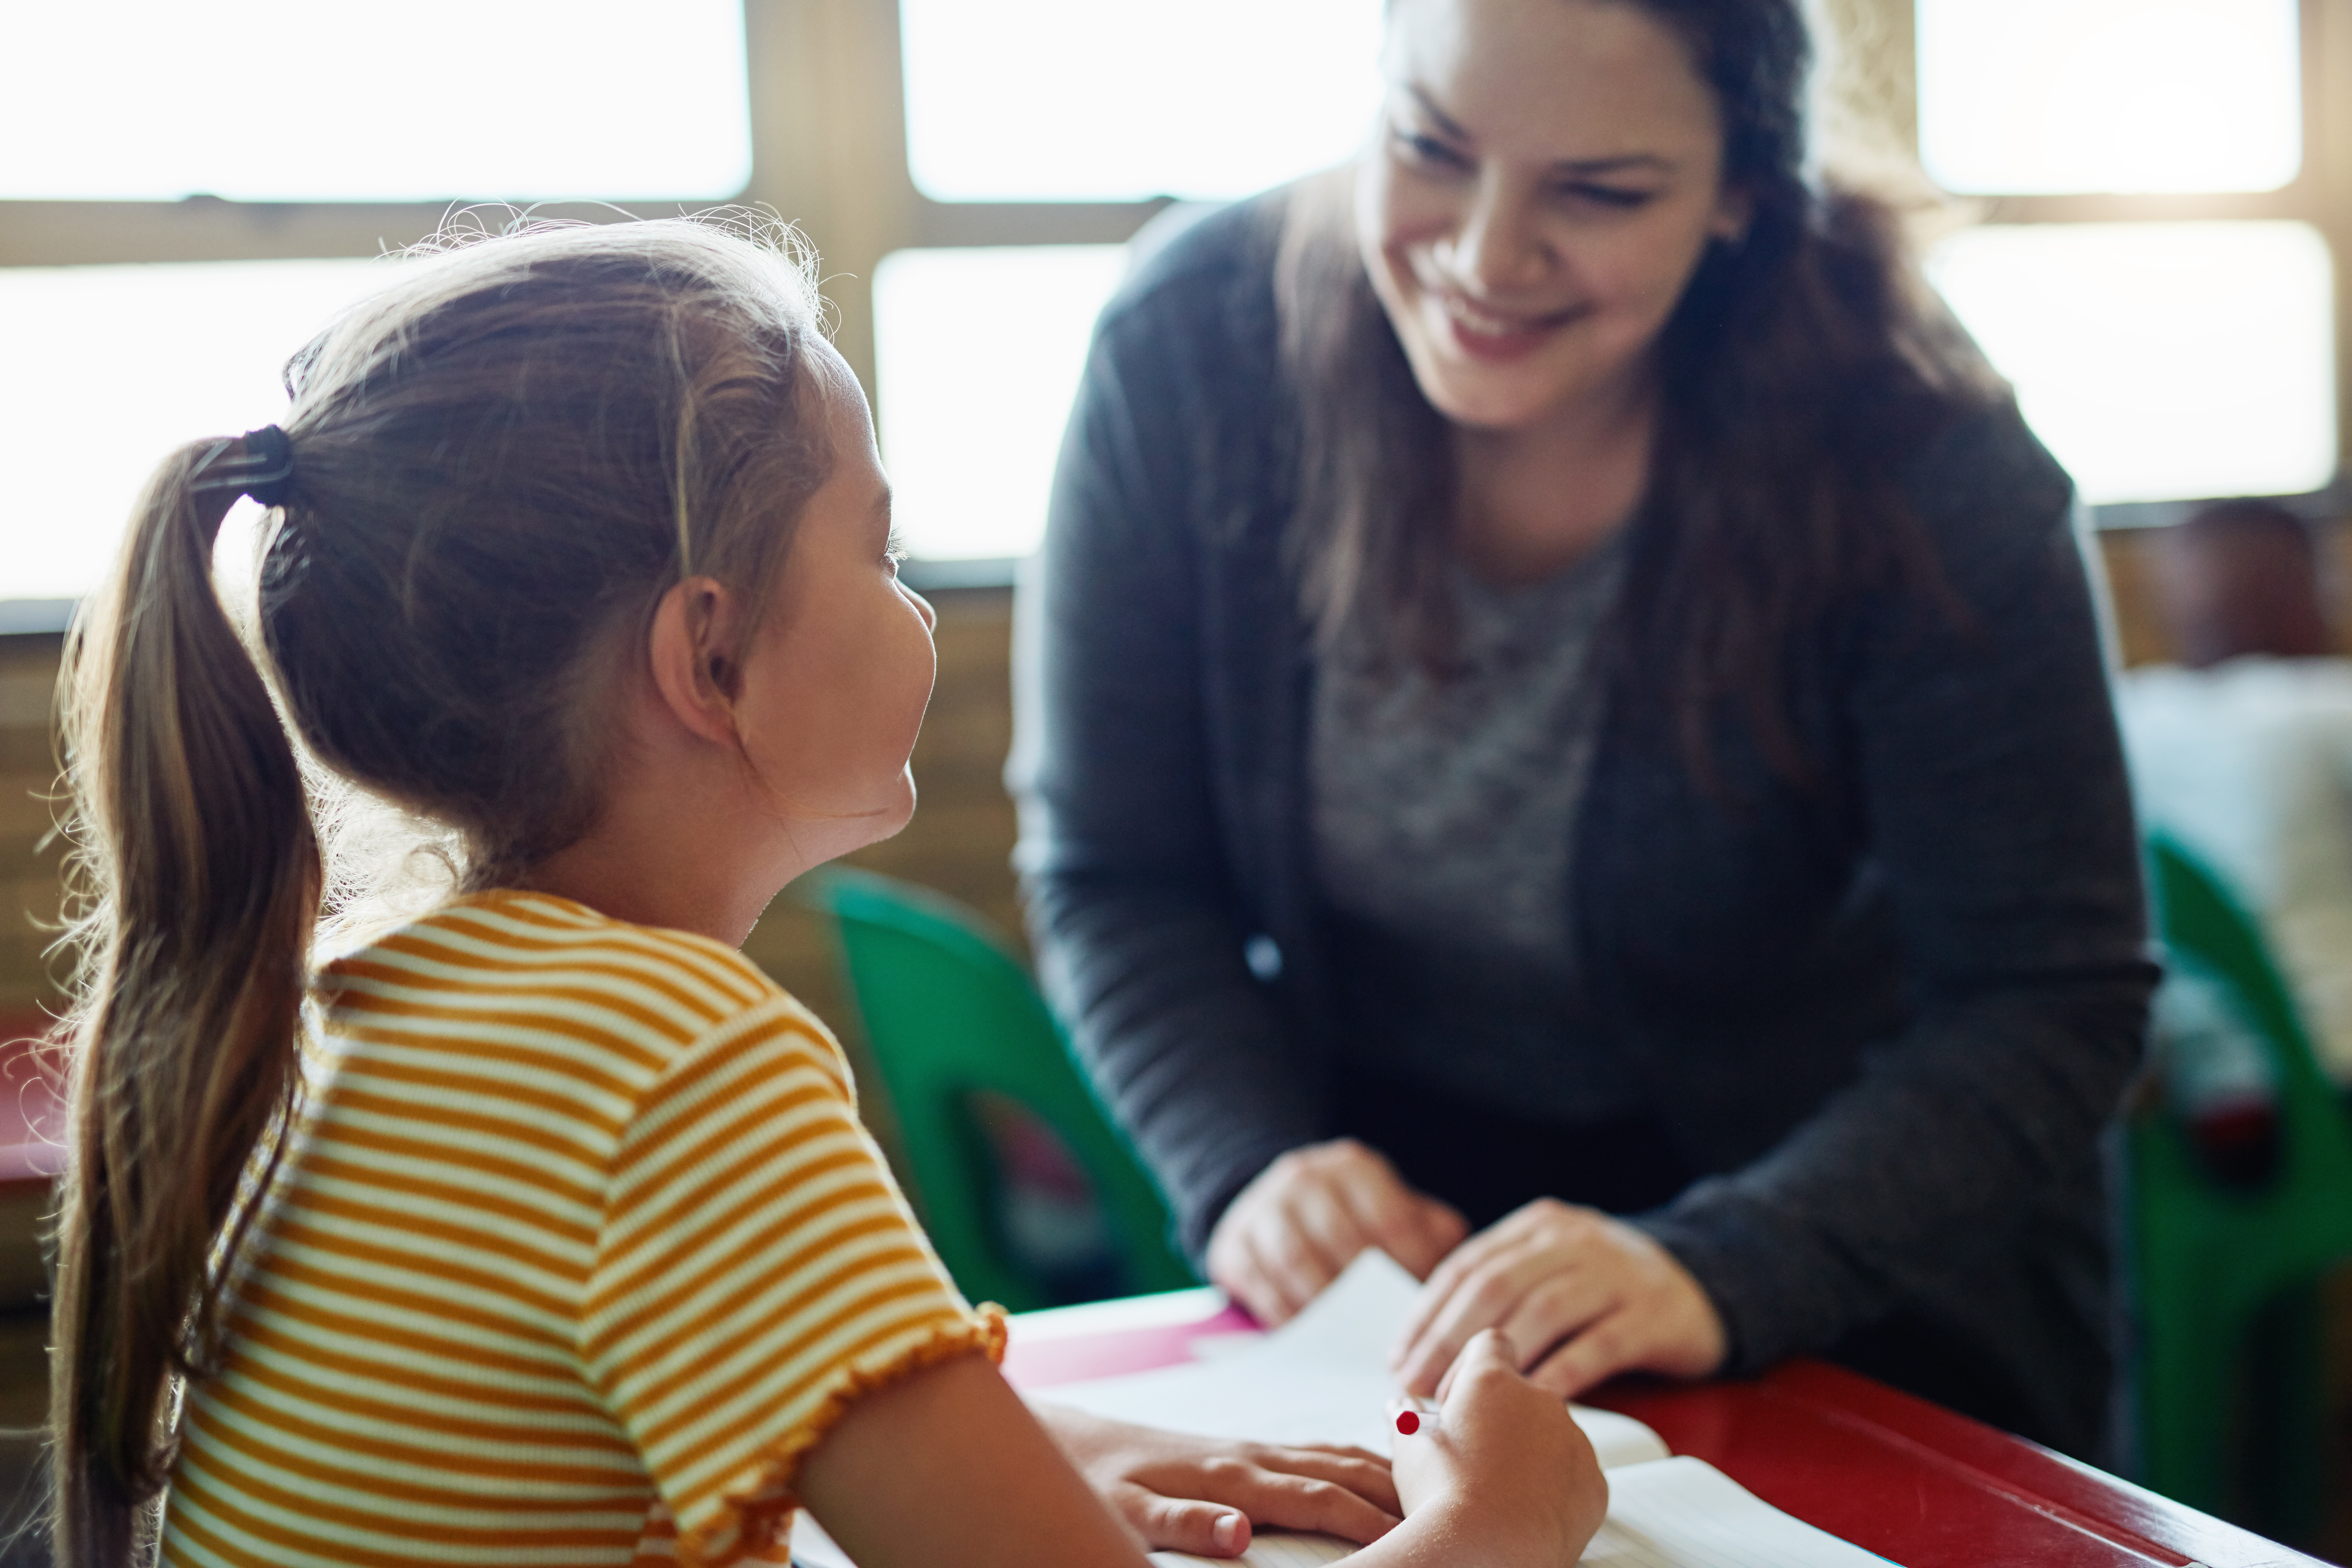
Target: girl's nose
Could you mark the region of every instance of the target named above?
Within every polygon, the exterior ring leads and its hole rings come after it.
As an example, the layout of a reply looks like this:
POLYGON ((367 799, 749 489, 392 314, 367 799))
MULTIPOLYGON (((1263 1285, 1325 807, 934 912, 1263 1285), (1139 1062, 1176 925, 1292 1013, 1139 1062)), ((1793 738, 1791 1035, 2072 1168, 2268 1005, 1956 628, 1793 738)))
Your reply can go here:
POLYGON ((927 631, 935 631, 937 619, 935 609, 924 596, 910 588, 902 587, 901 590, 916 607, 926 626, 927 631))

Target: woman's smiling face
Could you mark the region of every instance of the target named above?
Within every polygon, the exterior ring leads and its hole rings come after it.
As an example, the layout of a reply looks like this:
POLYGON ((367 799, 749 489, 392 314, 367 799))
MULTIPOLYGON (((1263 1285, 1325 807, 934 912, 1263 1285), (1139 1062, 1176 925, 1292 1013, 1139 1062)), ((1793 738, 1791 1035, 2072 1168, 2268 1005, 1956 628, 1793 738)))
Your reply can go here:
POLYGON ((1737 239, 1745 227, 1746 202, 1722 184, 1722 132, 1716 102, 1680 37, 1644 10, 1623 0, 1393 0, 1383 66, 1389 87, 1381 126, 1359 178, 1358 222, 1364 263, 1424 395, 1452 422, 1497 432, 1538 426, 1594 399, 1615 400, 1638 391, 1659 336, 1711 238, 1737 239))

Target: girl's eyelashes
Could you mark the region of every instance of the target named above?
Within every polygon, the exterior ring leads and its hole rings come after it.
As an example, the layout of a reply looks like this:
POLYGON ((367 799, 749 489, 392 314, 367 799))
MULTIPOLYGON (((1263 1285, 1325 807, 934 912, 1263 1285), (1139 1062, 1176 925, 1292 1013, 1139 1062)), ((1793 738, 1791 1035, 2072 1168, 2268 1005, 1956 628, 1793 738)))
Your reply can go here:
POLYGON ((883 563, 893 575, 897 574, 900 566, 908 557, 905 537, 895 525, 888 534, 882 558, 883 563))

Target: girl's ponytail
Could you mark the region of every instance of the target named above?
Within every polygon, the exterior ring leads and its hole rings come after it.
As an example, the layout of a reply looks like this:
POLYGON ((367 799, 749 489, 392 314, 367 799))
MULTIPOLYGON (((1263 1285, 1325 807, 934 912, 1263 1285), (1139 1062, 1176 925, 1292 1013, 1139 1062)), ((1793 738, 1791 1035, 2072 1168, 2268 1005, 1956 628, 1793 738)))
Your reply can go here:
POLYGON ((226 1274, 276 1161, 299 1083, 298 1034, 320 892, 320 859, 296 756, 261 674, 233 626, 212 581, 213 545, 235 492, 205 481, 251 454, 215 442, 182 448, 161 467, 136 509, 117 577, 79 622, 68 648, 64 731, 81 889, 79 1007, 58 1031, 72 1050, 76 1117, 58 1234, 51 1421, 58 1562, 108 1567, 131 1562, 169 1467, 172 1378, 200 1369, 219 1342, 226 1274))

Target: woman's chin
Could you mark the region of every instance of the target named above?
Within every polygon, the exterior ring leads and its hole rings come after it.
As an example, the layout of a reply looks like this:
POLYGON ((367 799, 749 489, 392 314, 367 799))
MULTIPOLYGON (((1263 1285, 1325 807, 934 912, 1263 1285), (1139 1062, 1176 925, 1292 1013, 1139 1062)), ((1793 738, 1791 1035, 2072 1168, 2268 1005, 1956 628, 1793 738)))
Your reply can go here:
POLYGON ((1457 383, 1436 387, 1423 385, 1423 395, 1450 424, 1469 430, 1498 434, 1516 432, 1541 425, 1563 400, 1518 390, 1461 385, 1457 383))

